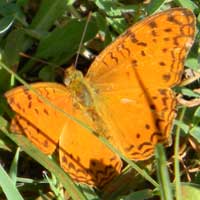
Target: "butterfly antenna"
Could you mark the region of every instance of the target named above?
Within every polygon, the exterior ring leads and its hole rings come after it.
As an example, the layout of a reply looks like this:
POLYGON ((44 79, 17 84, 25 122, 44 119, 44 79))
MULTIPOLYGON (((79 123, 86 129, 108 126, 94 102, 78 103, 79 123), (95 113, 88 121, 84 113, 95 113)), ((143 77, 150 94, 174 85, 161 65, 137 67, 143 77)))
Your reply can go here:
POLYGON ((76 68, 79 57, 79 56, 82 46, 85 36, 89 22, 91 18, 91 12, 89 12, 89 14, 87 18, 87 19, 83 32, 79 46, 77 53, 77 54, 74 65, 75 67, 76 68))

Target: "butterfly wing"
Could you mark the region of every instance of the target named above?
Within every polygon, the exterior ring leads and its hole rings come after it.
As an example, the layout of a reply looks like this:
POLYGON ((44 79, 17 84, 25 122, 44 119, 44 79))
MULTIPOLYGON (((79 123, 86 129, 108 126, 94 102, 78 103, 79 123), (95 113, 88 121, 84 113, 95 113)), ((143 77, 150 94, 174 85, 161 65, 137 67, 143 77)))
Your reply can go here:
POLYGON ((144 83, 149 87, 153 87, 159 83, 161 87, 172 86, 178 83, 182 74, 184 61, 189 49, 193 43, 195 32, 195 17, 192 12, 187 9, 181 8, 174 8, 151 16, 137 23, 128 29, 125 33, 120 36, 97 57, 89 69, 87 76, 90 81, 101 85, 104 83, 108 84, 110 81, 111 85, 113 82, 111 78, 113 71, 119 70, 119 66, 129 66, 137 72, 142 83, 144 83))
POLYGON ((104 119, 106 119, 112 123, 112 126, 114 130, 110 139, 113 144, 117 144, 120 150, 129 158, 133 160, 144 160, 152 156, 154 151, 155 144, 161 142, 167 144, 170 139, 170 132, 172 128, 172 123, 176 113, 175 109, 176 103, 173 92, 169 89, 164 89, 160 90, 152 89, 148 91, 149 92, 154 95, 153 98, 147 97, 147 91, 145 93, 140 90, 132 90, 128 89, 119 93, 115 92, 102 93, 103 99, 102 97, 102 101, 107 109, 108 113, 104 113, 104 119), (137 96, 138 98, 134 97, 137 96))
MULTIPOLYGON (((13 110, 16 114, 11 123, 11 130, 14 132, 22 133, 26 134, 29 139, 42 151, 47 154, 51 154, 55 149, 57 144, 64 125, 65 125, 66 121, 66 117, 61 113, 51 106, 42 101, 33 91, 29 90, 22 86, 9 90, 5 95, 9 104, 13 110)), ((52 103, 61 109, 70 110, 71 106, 68 102, 70 97, 67 89, 63 86, 58 84, 52 83, 37 83, 31 85, 39 94, 43 96, 47 99, 52 103)))
MULTIPOLYGON (((122 163, 119 157, 110 150, 94 135, 85 128, 76 122, 70 121, 65 128, 67 133, 61 134, 60 141, 60 159, 61 167, 70 174, 70 175, 74 180, 96 186, 100 188, 114 177, 119 174, 122 166, 122 163)), ((78 108, 73 107, 73 116, 83 122, 88 126, 94 129, 94 125, 87 113, 78 108)))
POLYGON ((170 131, 172 126, 172 121, 175 115, 175 98, 170 88, 179 82, 183 69, 184 60, 194 40, 195 26, 195 18, 191 11, 181 8, 177 8, 162 12, 147 18, 131 27, 121 36, 98 56, 90 68, 86 77, 88 81, 92 83, 97 92, 101 98, 101 102, 106 108, 108 112, 103 114, 113 122, 113 126, 116 130, 113 137, 114 143, 118 143, 122 151, 130 158, 136 160, 142 160, 146 159, 152 155, 153 148, 157 141, 162 140, 170 135, 170 131))
MULTIPOLYGON (((46 102, 43 102, 34 91, 28 90, 22 86, 11 90, 5 94, 9 104, 16 114, 12 120, 11 125, 11 130, 14 132, 25 134, 40 150, 47 154, 51 154, 55 149, 59 141, 59 153, 61 166, 65 171, 69 173, 72 178, 77 181, 87 183, 91 185, 101 186, 110 180, 119 173, 122 165, 121 160, 112 152, 108 149, 91 133, 76 122, 73 121, 68 118, 62 113, 51 105, 46 102)), ((93 126, 84 112, 73 104, 73 99, 68 89, 60 84, 50 83, 37 83, 31 85, 34 90, 47 99, 54 105, 61 109, 72 116, 92 127, 93 126)))

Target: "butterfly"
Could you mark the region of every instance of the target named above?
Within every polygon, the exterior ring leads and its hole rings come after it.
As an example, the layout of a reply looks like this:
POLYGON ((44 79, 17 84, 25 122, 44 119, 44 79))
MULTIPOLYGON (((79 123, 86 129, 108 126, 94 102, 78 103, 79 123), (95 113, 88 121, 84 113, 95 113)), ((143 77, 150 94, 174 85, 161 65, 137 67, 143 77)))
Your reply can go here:
MULTIPOLYGON (((190 10, 182 8, 174 8, 151 16, 133 25, 97 56, 84 78, 81 72, 73 68, 67 68, 65 86, 57 83, 43 82, 31 84, 32 88, 66 113, 91 127, 94 132, 107 138, 109 142, 131 160, 139 161, 149 159, 154 153, 155 145, 159 142, 166 144, 170 142, 170 134, 176 113, 176 98, 171 88, 179 83, 183 71, 184 61, 195 37, 195 17, 190 10)), ((33 91, 21 86, 4 93, 6 98, 15 115, 11 122, 11 131, 23 134, 42 151, 47 154, 52 154, 58 145, 60 165, 74 180, 98 187, 102 186, 121 172, 122 162, 119 157, 99 141, 97 137, 77 122, 68 118, 58 110, 41 100, 33 91)))

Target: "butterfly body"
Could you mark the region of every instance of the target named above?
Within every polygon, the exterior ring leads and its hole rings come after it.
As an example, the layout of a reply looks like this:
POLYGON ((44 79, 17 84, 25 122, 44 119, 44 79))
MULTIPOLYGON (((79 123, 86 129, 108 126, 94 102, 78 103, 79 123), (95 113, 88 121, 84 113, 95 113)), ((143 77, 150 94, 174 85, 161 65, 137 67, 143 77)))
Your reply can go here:
POLYGON ((11 107, 16 113, 15 117, 12 120, 11 129, 15 132, 23 133, 40 149, 47 154, 51 154, 59 143, 60 166, 75 180, 99 187, 110 181, 113 177, 120 173, 122 162, 118 156, 106 147, 86 128, 75 120, 82 122, 92 129, 95 134, 103 135, 105 137, 128 158, 134 160, 145 160, 151 157, 154 151, 155 145, 159 142, 166 144, 170 142, 170 134, 176 113, 176 101, 175 96, 171 88, 179 82, 183 71, 184 60, 194 39, 195 31, 195 18, 191 11, 180 8, 176 8, 156 14, 136 24, 131 27, 113 43, 102 52, 94 61, 85 77, 79 72, 71 68, 67 69, 65 82, 66 86, 53 83, 36 83, 31 85, 33 89, 46 98, 54 105, 70 116, 68 117, 51 105, 47 104, 43 101, 32 90, 27 90, 22 86, 7 92, 5 95, 11 107), (73 115, 73 119, 69 117, 73 115))

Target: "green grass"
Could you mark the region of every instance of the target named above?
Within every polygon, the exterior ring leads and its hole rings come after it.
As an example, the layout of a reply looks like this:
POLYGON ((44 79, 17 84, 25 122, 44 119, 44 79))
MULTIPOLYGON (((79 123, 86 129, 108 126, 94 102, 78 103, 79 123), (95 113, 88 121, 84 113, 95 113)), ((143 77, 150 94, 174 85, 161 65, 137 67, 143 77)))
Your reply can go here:
MULTIPOLYGON (((200 130, 199 126, 200 120, 199 107, 188 108, 180 106, 174 129, 172 133, 174 135, 173 145, 169 147, 167 156, 160 145, 156 150, 156 157, 148 162, 133 163, 125 157, 103 137, 98 138, 122 158, 128 165, 119 176, 112 181, 102 190, 98 190, 85 185, 77 185, 70 178, 59 166, 58 162, 42 153, 24 137, 20 135, 11 134, 8 129, 10 120, 13 113, 9 111, 3 98, 3 93, 15 86, 22 84, 30 88, 29 83, 43 81, 61 82, 64 68, 74 63, 81 39, 83 40, 77 65, 84 73, 91 62, 91 52, 96 52, 96 55, 128 27, 135 22, 156 12, 174 7, 183 7, 190 8, 197 17, 197 33, 195 42, 186 62, 186 66, 199 72, 199 41, 200 35, 198 31, 200 23, 200 4, 198 0, 173 1, 169 3, 163 0, 153 1, 145 4, 141 1, 136 1, 132 4, 125 1, 81 1, 50 0, 36 1, 21 0, 15 1, 1 0, 0 5, 0 96, 0 160, 1 164, 0 173, 0 199, 35 199, 39 196, 44 199, 67 199, 67 194, 73 199, 97 200, 102 199, 120 199, 127 200, 156 199, 171 200, 174 196, 178 199, 199 198, 200 184, 200 159, 199 155, 200 149, 200 130), (97 32, 102 35, 103 41, 96 39, 97 32), (43 173, 46 167, 49 171, 49 174, 43 173), (86 27, 89 12, 91 17, 86 27), (85 26, 86 30, 83 38, 85 26)), ((198 99, 199 95, 192 90, 199 87, 199 81, 197 80, 188 86, 176 88, 177 93, 183 93, 190 101, 191 97, 198 99)), ((85 126, 84 122, 79 122, 91 131, 90 127, 85 126)))

